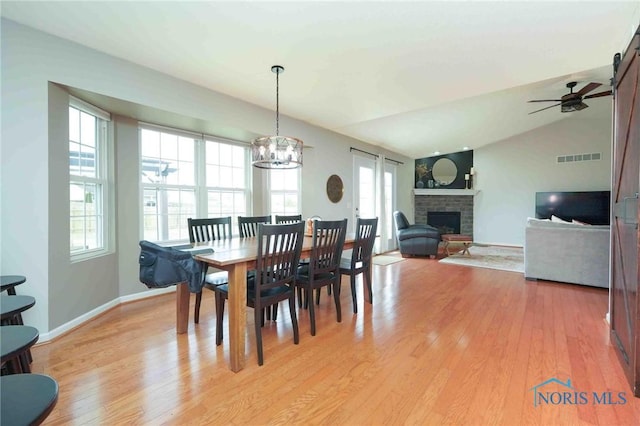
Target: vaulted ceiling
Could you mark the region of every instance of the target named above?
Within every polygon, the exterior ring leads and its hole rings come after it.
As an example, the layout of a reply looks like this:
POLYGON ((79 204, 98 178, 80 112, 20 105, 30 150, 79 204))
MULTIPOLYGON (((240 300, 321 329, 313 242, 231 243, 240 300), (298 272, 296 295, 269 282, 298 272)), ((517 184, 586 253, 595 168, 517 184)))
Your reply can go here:
POLYGON ((3 1, 0 10, 5 18, 269 109, 275 109, 275 79, 269 68, 278 63, 287 69, 280 79, 280 113, 415 158, 460 150, 465 146, 474 149, 572 116, 587 120, 610 116, 611 96, 584 101, 591 107, 577 112, 561 113, 559 107, 531 115, 527 113, 548 105, 526 103, 531 99, 557 99, 567 92, 566 82, 578 81, 577 90, 590 81, 604 84, 596 92, 609 89, 613 55, 625 47, 640 19, 640 1, 583 2, 579 1, 471 2, 395 1, 311 2, 132 2, 3 1))

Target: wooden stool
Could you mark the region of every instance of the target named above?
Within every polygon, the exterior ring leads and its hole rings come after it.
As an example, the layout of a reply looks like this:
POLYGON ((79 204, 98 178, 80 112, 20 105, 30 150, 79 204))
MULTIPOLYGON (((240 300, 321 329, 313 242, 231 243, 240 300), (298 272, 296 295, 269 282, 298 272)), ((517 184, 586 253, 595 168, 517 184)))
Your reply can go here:
POLYGON ((23 323, 21 313, 35 305, 35 298, 31 296, 21 295, 16 295, 14 296, 0 296, 0 321, 2 325, 22 325, 23 323))
POLYGON ((0 350, 0 363, 4 368, 6 363, 7 374, 16 374, 25 372, 30 373, 30 363, 26 354, 29 349, 36 343, 39 337, 39 333, 37 329, 31 326, 17 325, 0 326, 0 340, 2 343, 0 350))
POLYGON ((9 295, 16 295, 15 286, 22 284, 26 281, 26 277, 19 275, 2 275, 0 278, 0 292, 6 290, 9 295))
MULTIPOLYGON (((35 305, 35 298, 31 296, 21 295, 16 295, 14 296, 0 296, 0 323, 2 326, 9 325, 23 325, 21 313, 35 305)), ((32 355, 30 349, 26 353, 28 363, 33 361, 32 355)))
POLYGON ((453 253, 450 253, 449 248, 450 244, 459 244, 463 245, 463 249, 461 254, 465 254, 470 255, 469 248, 473 242, 472 237, 468 235, 454 234, 444 234, 440 236, 444 244, 444 251, 447 256, 449 256, 453 253))
POLYGON ((2 391, 0 395, 0 410, 2 414, 2 423, 8 425, 40 425, 52 411, 57 402, 59 390, 57 382, 49 376, 38 374, 16 374, 0 377, 0 387, 2 391))

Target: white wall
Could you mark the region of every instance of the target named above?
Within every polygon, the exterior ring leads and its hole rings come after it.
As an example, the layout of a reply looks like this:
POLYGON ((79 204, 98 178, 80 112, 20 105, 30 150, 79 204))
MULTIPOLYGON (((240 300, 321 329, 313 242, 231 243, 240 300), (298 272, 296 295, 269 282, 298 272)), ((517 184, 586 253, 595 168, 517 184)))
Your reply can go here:
POLYGON ((535 217, 535 193, 539 191, 568 191, 611 190, 611 101, 606 99, 595 99, 590 102, 590 108, 600 108, 599 118, 587 118, 579 112, 567 114, 567 118, 544 127, 474 151, 474 187, 479 190, 474 202, 474 237, 477 242, 524 246, 525 225, 527 217, 535 217), (560 164, 555 163, 557 155, 602 152, 602 160, 560 164))
MULTIPOLYGON (((220 136, 267 134, 273 130, 273 112, 101 53, 3 19, 1 25, 1 43, 2 123, 0 149, 2 191, 0 199, 0 273, 27 275, 28 281, 17 292, 36 296, 36 306, 24 313, 25 322, 39 328, 42 341, 47 339, 46 333, 111 303, 112 299, 147 290, 137 279, 138 242, 141 234, 138 216, 138 172, 137 121, 116 117, 115 129, 116 175, 116 253, 89 261, 73 264, 69 262, 67 105, 65 92, 51 82, 100 94, 192 118, 211 122, 221 130, 220 136)), ((406 164, 399 168, 399 188, 411 188, 414 162, 405 157, 281 115, 279 126, 314 147, 306 150, 303 171, 303 216, 317 214, 327 218, 351 218, 352 178, 350 146, 376 153, 380 152, 406 164), (326 178, 335 173, 341 176, 345 184, 345 196, 340 203, 332 204, 325 195, 326 178)), ((408 193, 398 196, 399 207, 409 212, 411 200, 408 193)))

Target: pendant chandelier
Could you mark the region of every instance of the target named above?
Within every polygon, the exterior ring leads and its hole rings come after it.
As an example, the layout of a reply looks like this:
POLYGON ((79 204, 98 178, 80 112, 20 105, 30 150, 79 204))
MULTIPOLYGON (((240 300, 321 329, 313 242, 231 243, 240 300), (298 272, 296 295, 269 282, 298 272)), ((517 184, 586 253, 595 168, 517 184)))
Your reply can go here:
POLYGON ((292 169, 302 166, 302 159, 303 141, 297 138, 282 136, 279 135, 279 75, 284 71, 284 67, 277 65, 273 65, 270 70, 276 74, 276 135, 259 137, 253 140, 251 145, 252 155, 252 163, 254 167, 269 169, 292 169))

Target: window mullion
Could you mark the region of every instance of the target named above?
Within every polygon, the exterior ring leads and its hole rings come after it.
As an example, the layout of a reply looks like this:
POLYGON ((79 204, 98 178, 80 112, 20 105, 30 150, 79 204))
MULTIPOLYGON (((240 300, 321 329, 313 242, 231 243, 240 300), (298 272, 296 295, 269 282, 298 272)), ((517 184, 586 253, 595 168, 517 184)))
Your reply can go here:
POLYGON ((206 172, 206 143, 204 138, 200 138, 195 145, 195 171, 196 175, 195 179, 196 187, 195 189, 196 193, 196 216, 202 218, 207 217, 208 214, 207 201, 206 172))

